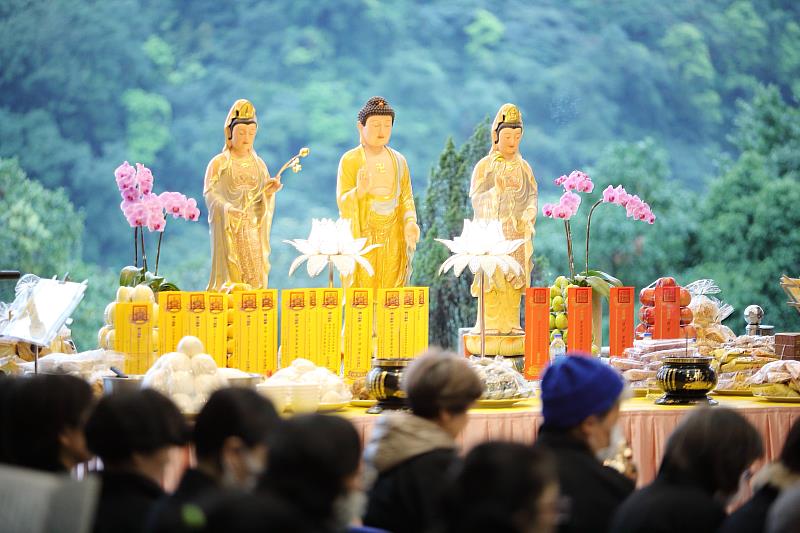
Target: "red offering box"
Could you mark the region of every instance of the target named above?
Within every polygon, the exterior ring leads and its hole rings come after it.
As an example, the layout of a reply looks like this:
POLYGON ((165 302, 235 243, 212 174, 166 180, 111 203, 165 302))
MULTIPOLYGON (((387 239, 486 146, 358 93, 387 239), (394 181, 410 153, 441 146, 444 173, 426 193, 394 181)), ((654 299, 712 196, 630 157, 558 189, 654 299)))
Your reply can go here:
POLYGON ((653 337, 655 339, 673 339, 682 337, 680 328, 681 324, 680 287, 676 286, 666 286, 662 287, 656 287, 655 294, 655 327, 653 337))
POLYGON ((609 327, 610 345, 610 356, 622 356, 625 349, 633 346, 635 324, 634 317, 635 295, 634 287, 612 287, 610 292, 609 307, 610 323, 609 327))
POLYGON ((570 287, 568 290, 568 329, 567 348, 568 352, 575 352, 589 356, 592 352, 592 291, 591 287, 570 287))
POLYGON ((538 379, 549 361, 549 346, 550 342, 549 329, 550 305, 549 288, 528 288, 525 292, 525 340, 524 377, 529 380, 538 379))

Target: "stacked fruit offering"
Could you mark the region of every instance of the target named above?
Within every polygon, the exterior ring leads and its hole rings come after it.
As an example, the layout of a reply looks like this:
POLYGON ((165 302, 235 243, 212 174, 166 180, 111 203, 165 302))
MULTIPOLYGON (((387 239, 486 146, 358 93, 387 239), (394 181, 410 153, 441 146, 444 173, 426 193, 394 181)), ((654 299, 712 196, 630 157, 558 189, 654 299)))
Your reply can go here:
POLYGON ((571 284, 565 276, 559 276, 550 288, 550 318, 549 322, 550 338, 551 343, 556 334, 560 333, 565 343, 567 342, 568 334, 568 317, 567 312, 568 288, 575 285, 571 284))
POLYGON ((681 338, 696 338, 697 334, 695 328, 691 325, 693 320, 693 314, 689 306, 691 302, 691 295, 689 291, 683 287, 677 286, 675 279, 672 277, 662 277, 640 291, 640 300, 641 306, 639 312, 639 316, 640 322, 635 330, 635 335, 636 339, 642 339, 646 333, 653 335, 655 331, 655 323, 656 317, 655 306, 656 288, 661 287, 678 287, 681 318, 681 338))
POLYGON ((114 350, 116 336, 114 326, 116 303, 152 303, 153 307, 151 322, 154 326, 152 330, 152 344, 154 353, 157 357, 158 341, 158 329, 157 329, 159 306, 155 302, 155 296, 153 290, 148 286, 143 284, 135 287, 120 286, 118 289, 115 301, 109 303, 105 309, 104 314, 104 324, 98 332, 98 347, 107 350, 114 350))

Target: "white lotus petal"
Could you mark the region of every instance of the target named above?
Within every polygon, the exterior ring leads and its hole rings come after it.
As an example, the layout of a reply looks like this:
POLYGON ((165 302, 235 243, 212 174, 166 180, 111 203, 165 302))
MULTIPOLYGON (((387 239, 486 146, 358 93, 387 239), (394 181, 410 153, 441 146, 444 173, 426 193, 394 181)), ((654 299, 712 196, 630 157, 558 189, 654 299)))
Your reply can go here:
POLYGON ((491 255, 506 255, 510 253, 509 247, 513 241, 502 240, 493 243, 488 253, 491 255))
POLYGON ((315 255, 309 257, 307 267, 308 274, 312 277, 319 275, 325 268, 328 264, 328 256, 324 255, 315 255))
POLYGON ((300 255, 293 261, 290 267, 289 272, 289 276, 291 276, 296 269, 305 261, 307 260, 309 256, 307 255, 300 255))
MULTIPOLYGON (((457 244, 453 241, 452 240, 442 239, 436 238, 435 241, 439 242, 447 247, 451 252, 456 253, 460 253, 457 249, 457 244)), ((458 239, 458 237, 455 238, 458 239)))
POLYGON ((330 257, 336 267, 343 275, 347 276, 351 275, 354 271, 356 262, 353 256, 336 255, 330 257))
POLYGON ((340 253, 338 244, 335 239, 324 239, 320 244, 318 253, 322 255, 336 255, 340 253))
POLYGON ((382 244, 373 244, 359 251, 357 255, 363 256, 364 255, 375 249, 379 248, 383 246, 382 244))
POLYGON ((456 277, 460 277, 465 268, 469 265, 470 261, 470 257, 466 255, 461 254, 459 255, 455 255, 451 257, 453 266, 453 272, 456 277))
POLYGON ((370 262, 365 258, 361 256, 357 255, 352 257, 358 264, 362 266, 369 276, 373 276, 374 272, 373 268, 370 262))
POLYGON ((505 256, 505 259, 510 268, 515 274, 520 275, 523 273, 523 269, 519 262, 512 256, 508 255, 510 256, 505 256))
POLYGON ((438 271, 439 276, 440 275, 447 272, 448 271, 450 267, 454 265, 455 259, 458 256, 451 256, 445 260, 440 267, 438 271))
POLYGON ((497 256, 491 256, 487 255, 481 257, 480 260, 481 268, 483 271, 489 278, 493 277, 494 273, 498 266, 497 256))
POLYGON ((284 240, 283 242, 291 245, 297 249, 301 254, 308 255, 313 255, 319 252, 309 241, 302 239, 296 239, 294 240, 284 240))
POLYGON ((480 257, 478 256, 468 256, 469 258, 469 265, 470 271, 474 274, 478 272, 480 268, 480 257))

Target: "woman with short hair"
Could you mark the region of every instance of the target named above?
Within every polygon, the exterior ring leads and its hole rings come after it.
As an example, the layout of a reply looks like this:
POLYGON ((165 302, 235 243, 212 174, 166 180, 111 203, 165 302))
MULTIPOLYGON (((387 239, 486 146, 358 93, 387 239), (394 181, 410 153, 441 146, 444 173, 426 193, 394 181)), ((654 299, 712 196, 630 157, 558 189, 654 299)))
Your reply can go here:
POLYGON ((365 525, 400 533, 424 531, 432 526, 440 513, 440 498, 445 485, 447 472, 457 461, 456 439, 466 426, 468 419, 467 411, 483 393, 483 385, 478 376, 465 359, 452 353, 434 350, 423 355, 408 367, 403 386, 411 413, 398 412, 384 415, 377 424, 365 454, 367 464, 375 481, 369 493, 369 501, 364 521, 365 525))
POLYGON ((753 483, 755 492, 752 498, 727 518, 719 533, 759 533, 765 531, 766 527, 767 517, 771 507, 781 494, 791 488, 800 486, 800 419, 796 419, 792 426, 786 439, 780 456, 778 460, 766 466, 754 476, 753 483))
POLYGON ((2 436, 0 460, 17 466, 55 473, 68 473, 78 464, 90 459, 91 455, 87 447, 84 429, 94 404, 94 399, 90 385, 80 378, 68 375, 49 375, 43 374, 24 378, 5 377, 0 385, 4 392, 0 393, 3 398, 0 402, 4 414, 0 415, 2 436))
POLYGON ((751 466, 763 453, 762 439, 756 429, 742 416, 733 410, 721 408, 699 408, 686 416, 670 437, 655 481, 643 489, 634 493, 621 505, 612 523, 611 531, 621 533, 657 533, 661 532, 702 533, 717 531, 725 518, 727 506, 747 479, 751 466))
POLYGON ((547 449, 509 442, 488 442, 477 446, 468 453, 461 467, 454 474, 446 491, 443 533, 553 533, 559 517, 559 489, 555 459, 547 449))
POLYGON ((172 401, 155 390, 145 389, 134 392, 112 394, 101 399, 86 426, 86 435, 89 448, 100 457, 104 465, 101 474, 101 487, 93 533, 141 533, 154 503, 165 494, 161 486, 171 449, 176 446, 182 446, 188 442, 189 432, 183 416, 172 401))

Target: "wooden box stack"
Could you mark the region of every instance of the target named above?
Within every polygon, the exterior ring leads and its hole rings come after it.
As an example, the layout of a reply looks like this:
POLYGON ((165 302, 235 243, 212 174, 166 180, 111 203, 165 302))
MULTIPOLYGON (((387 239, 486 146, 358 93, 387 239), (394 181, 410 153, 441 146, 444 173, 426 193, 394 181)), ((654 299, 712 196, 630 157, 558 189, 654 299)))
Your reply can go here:
POLYGON ((779 333, 775 335, 775 348, 776 356, 782 359, 800 360, 800 333, 779 333))

